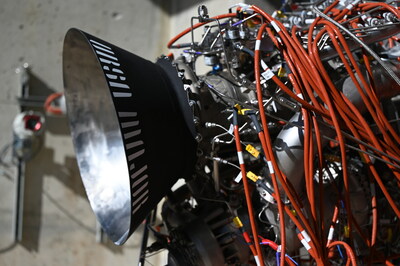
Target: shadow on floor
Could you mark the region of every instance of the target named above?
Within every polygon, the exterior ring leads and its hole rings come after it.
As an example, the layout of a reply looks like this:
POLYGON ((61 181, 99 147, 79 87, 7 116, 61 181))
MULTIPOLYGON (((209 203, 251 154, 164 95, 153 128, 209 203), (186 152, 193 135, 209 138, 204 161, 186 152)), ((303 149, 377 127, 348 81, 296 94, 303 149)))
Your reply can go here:
MULTIPOLYGON (((43 219, 42 212, 43 200, 49 201, 62 213, 65 219, 69 219, 84 230, 93 234, 93 244, 96 244, 95 240, 96 228, 92 228, 82 223, 80 219, 69 206, 58 200, 54 196, 56 192, 47 191, 44 187, 44 176, 54 177, 75 194, 86 199, 86 193, 84 189, 75 157, 65 156, 64 161, 60 163, 55 161, 55 150, 52 148, 42 147, 38 154, 26 163, 25 173, 24 210, 22 230, 22 240, 20 244, 29 251, 38 252, 43 219)), ((28 69, 29 81, 23 89, 25 97, 20 97, 21 111, 32 110, 44 113, 43 104, 49 94, 56 92, 31 71, 28 69)), ((64 116, 46 116, 46 133, 54 135, 69 136, 70 134, 67 118, 64 116)), ((123 248, 115 245, 107 239, 102 245, 106 247, 115 253, 122 253, 123 248)), ((72 145, 70 141, 66 145, 72 145)))

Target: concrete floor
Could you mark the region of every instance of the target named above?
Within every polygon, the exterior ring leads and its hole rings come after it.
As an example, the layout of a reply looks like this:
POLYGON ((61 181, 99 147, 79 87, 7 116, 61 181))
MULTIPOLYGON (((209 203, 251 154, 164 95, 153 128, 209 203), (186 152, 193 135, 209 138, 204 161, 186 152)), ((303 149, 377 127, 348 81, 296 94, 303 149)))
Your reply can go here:
MULTIPOLYGON (((69 28, 76 27, 152 61, 161 54, 169 52, 165 46, 168 39, 175 33, 189 26, 190 17, 197 14, 197 6, 201 1, 171 1, 153 0, 149 1, 131 0, 41 0, 2 0, 0 7, 0 77, 1 83, 0 92, 0 150, 13 141, 12 130, 12 122, 16 114, 20 113, 20 105, 17 99, 20 95, 21 87, 21 73, 17 74, 15 70, 25 63, 29 64, 31 83, 31 94, 43 99, 52 92, 63 91, 61 59, 63 38, 69 28)), ((141 233, 141 228, 121 247, 108 243, 96 243, 96 222, 86 197, 77 166, 66 118, 47 115, 47 123, 43 147, 37 155, 26 164, 22 242, 13 243, 13 217, 16 177, 16 167, 11 161, 11 152, 6 153, 5 160, 9 164, 0 166, 0 265, 6 266, 21 265, 133 265, 137 264, 141 233)), ((211 1, 202 1, 209 6, 210 15, 226 12, 228 7, 238 1, 211 1)), ((164 256, 149 258, 150 265, 164 265, 164 256)), ((43 110, 41 107, 23 106, 27 109, 43 110)))

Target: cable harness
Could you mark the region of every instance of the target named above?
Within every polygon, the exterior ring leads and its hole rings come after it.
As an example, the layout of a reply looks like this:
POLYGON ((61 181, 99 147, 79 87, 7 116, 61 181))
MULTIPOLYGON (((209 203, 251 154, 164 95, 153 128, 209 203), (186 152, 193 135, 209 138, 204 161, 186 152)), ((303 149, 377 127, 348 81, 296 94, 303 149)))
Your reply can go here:
POLYGON ((218 243, 225 264, 245 264, 252 261, 258 265, 319 265, 342 264, 350 265, 381 264, 392 265, 400 262, 400 151, 399 120, 400 96, 400 52, 399 35, 400 12, 397 1, 383 2, 328 0, 305 2, 283 1, 282 7, 271 14, 254 5, 238 4, 229 8, 229 13, 210 17, 206 6, 199 6, 199 15, 192 18, 190 27, 172 39, 167 46, 174 51, 167 56, 173 60, 184 83, 195 120, 198 137, 198 156, 195 174, 186 180, 185 188, 174 192, 174 200, 169 197, 163 208, 163 217, 168 233, 159 235, 158 243, 169 243, 171 265, 182 263, 195 264, 212 250, 202 249, 199 238, 192 237, 184 224, 199 220, 218 243), (183 244, 177 240, 193 244, 185 247, 185 255, 172 255, 183 244), (203 58, 207 69, 200 71, 198 58, 203 58))

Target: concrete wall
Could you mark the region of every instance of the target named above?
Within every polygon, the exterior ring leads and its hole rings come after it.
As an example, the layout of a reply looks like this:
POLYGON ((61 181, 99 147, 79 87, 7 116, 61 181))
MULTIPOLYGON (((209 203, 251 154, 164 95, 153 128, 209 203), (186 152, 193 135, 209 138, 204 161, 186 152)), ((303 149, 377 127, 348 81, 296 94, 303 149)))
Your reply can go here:
MULTIPOLYGON (((30 85, 31 93, 42 100, 51 92, 63 90, 61 61, 63 39, 67 30, 72 27, 81 29, 151 60, 166 52, 164 43, 169 36, 169 28, 165 26, 170 18, 160 6, 161 1, 120 0, 116 1, 100 0, 54 0, 44 1, 4 0, 0 6, 0 77, 1 83, 0 104, 1 120, 0 149, 12 141, 11 125, 14 117, 19 111, 18 97, 21 90, 20 76, 14 70, 27 62, 30 66, 31 80, 30 85)), ((139 231, 122 247, 96 243, 95 231, 96 222, 87 200, 77 167, 67 124, 65 117, 47 116, 47 125, 43 148, 26 166, 23 234, 21 243, 13 246, 12 225, 16 170, 14 165, 0 165, 0 264, 5 266, 20 265, 136 265, 138 258, 138 249, 141 236, 139 231)), ((10 151, 4 161, 10 161, 10 151)))
MULTIPOLYGON (((165 45, 169 38, 190 25, 190 17, 197 14, 197 6, 201 1, 126 0, 29 0, 3 0, 0 6, 0 84, 0 156, 3 148, 13 141, 11 125, 16 114, 20 112, 20 105, 17 99, 20 95, 21 87, 21 73, 17 74, 15 70, 25 63, 29 64, 31 94, 39 101, 27 103, 34 106, 22 106, 26 109, 43 110, 40 106, 45 97, 54 91, 63 91, 62 74, 62 44, 65 33, 70 27, 76 27, 150 60, 154 60, 158 55, 168 52, 165 45)), ((138 251, 141 234, 140 230, 132 236, 124 246, 118 247, 110 243, 100 244, 96 242, 96 222, 87 200, 76 163, 66 117, 46 116, 47 124, 43 147, 33 159, 26 163, 23 234, 21 243, 13 243, 12 227, 16 178, 16 168, 11 159, 11 152, 4 152, 4 164, 0 164, 0 265, 8 266, 17 265, 136 265, 138 258, 138 251)), ((228 7, 237 2, 233 0, 223 1, 202 1, 209 7, 210 15, 226 12, 228 7)), ((155 265, 163 265, 161 257, 148 259, 155 265)), ((261 0, 258 4, 264 4, 261 0)))

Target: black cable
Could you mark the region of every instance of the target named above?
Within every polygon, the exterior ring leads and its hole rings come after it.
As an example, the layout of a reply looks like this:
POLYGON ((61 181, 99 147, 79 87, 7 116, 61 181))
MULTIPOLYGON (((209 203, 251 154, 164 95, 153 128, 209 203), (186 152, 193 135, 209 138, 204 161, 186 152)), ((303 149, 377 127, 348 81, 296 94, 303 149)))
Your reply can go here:
POLYGON ((143 232, 141 246, 140 251, 140 255, 139 259, 138 266, 142 266, 145 264, 146 258, 146 253, 149 235, 149 227, 152 221, 153 223, 155 219, 155 210, 153 210, 147 216, 145 220, 145 224, 143 232), (153 215, 154 212, 154 217, 153 215))

